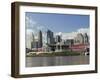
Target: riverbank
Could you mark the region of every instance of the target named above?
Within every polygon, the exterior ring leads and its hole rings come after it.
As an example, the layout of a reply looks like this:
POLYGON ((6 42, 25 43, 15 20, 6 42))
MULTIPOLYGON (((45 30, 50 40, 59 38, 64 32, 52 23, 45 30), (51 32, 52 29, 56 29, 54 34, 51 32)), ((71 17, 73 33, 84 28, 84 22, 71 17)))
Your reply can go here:
POLYGON ((33 52, 27 53, 26 57, 38 57, 51 56, 73 56, 80 55, 80 53, 79 52, 69 51, 59 51, 57 52, 33 52))

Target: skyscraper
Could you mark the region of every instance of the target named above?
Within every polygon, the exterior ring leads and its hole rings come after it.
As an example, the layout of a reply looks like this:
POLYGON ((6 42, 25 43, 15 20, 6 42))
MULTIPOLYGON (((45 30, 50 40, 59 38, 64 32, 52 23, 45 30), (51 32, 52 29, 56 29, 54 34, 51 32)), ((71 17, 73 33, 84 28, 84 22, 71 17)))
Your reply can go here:
POLYGON ((32 32, 28 34, 26 34, 26 48, 31 49, 32 49, 32 48, 34 44, 33 45, 34 41, 34 34, 32 32))
POLYGON ((48 30, 47 33, 47 44, 54 44, 54 36, 52 31, 48 30))
POLYGON ((62 40, 60 35, 58 35, 57 34, 56 39, 57 44, 59 41, 59 44, 62 40))
POLYGON ((42 31, 40 30, 38 34, 38 48, 41 48, 43 46, 42 37, 42 31))
POLYGON ((84 44, 88 44, 89 42, 89 38, 87 34, 88 33, 84 33, 83 37, 84 35, 84 44))

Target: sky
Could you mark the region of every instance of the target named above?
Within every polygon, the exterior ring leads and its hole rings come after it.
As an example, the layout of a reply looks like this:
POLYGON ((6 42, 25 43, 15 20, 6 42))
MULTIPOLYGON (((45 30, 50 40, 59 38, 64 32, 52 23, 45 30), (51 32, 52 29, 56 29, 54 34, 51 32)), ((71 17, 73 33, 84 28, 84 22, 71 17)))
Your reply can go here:
POLYGON ((27 34, 31 32, 32 32, 36 35, 35 33, 39 30, 48 30, 48 29, 55 33, 55 34, 59 34, 61 33, 63 34, 63 38, 67 37, 68 38, 74 37, 77 32, 84 33, 90 34, 89 33, 89 15, 83 15, 67 14, 60 14, 56 13, 58 14, 52 13, 40 13, 26 12, 25 15, 26 23, 25 21, 26 26, 27 34))

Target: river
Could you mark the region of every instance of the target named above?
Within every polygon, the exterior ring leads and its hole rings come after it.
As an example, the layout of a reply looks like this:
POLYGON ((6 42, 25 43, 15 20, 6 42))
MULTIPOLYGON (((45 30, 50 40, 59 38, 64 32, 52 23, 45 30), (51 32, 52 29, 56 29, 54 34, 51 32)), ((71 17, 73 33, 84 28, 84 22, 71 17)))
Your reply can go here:
POLYGON ((61 56, 47 57, 26 57, 26 67, 33 67, 46 66, 53 66, 66 65, 76 65, 85 64, 89 64, 89 55, 83 56, 85 55, 80 55, 82 56, 61 56))

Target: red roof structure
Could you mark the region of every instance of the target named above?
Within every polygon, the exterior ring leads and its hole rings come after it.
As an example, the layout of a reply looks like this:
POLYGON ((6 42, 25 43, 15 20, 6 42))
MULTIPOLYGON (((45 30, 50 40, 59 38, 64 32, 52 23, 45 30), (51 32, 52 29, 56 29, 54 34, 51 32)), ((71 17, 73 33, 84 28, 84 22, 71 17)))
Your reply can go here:
POLYGON ((89 44, 79 44, 75 45, 69 46, 69 50, 70 49, 73 51, 83 51, 87 48, 89 48, 89 44))

